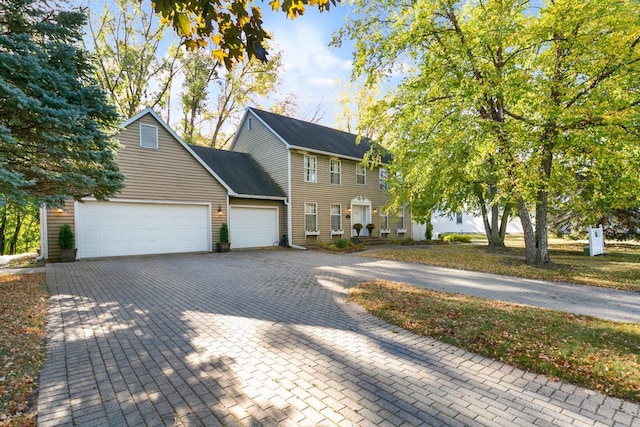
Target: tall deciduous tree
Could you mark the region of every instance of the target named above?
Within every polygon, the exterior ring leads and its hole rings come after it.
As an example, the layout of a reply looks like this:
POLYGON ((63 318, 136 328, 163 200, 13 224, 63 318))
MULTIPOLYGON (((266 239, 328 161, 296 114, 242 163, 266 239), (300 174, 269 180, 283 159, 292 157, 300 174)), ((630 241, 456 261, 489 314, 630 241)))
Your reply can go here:
POLYGON ((219 62, 206 49, 197 51, 187 52, 184 66, 185 74, 185 81, 182 94, 183 118, 180 126, 187 141, 220 148, 228 144, 241 118, 242 112, 247 106, 259 103, 260 99, 273 92, 278 84, 282 58, 278 52, 266 64, 255 59, 245 60, 229 71, 221 67, 219 62), (212 99, 208 101, 210 94, 212 99))
POLYGON ((640 164, 637 129, 639 115, 640 29, 638 2, 565 0, 545 1, 534 9, 533 2, 517 0, 456 1, 450 0, 421 0, 402 3, 357 0, 357 13, 340 35, 356 39, 355 75, 363 74, 371 85, 391 76, 402 62, 406 73, 398 87, 378 102, 363 125, 376 121, 382 124, 379 137, 394 153, 394 169, 403 174, 403 181, 393 186, 397 200, 410 200, 418 210, 426 212, 436 207, 453 213, 465 204, 478 209, 494 209, 488 235, 505 226, 504 218, 515 208, 524 226, 528 263, 548 263, 547 214, 550 194, 561 195, 563 200, 575 204, 590 199, 589 206, 623 207, 635 201, 640 187, 636 170, 640 164), (535 228, 530 216, 529 211, 535 211, 535 228))
POLYGON ((177 47, 167 48, 166 28, 156 16, 148 3, 137 0, 116 0, 104 5, 101 15, 90 15, 89 26, 90 43, 94 53, 93 58, 97 72, 96 77, 103 90, 108 93, 122 117, 129 118, 145 107, 157 108, 165 105, 169 96, 173 79, 178 70, 177 61, 179 51, 177 47))
POLYGON ((58 205, 66 199, 92 195, 102 200, 122 188, 123 177, 118 171, 115 155, 117 144, 111 137, 117 123, 117 113, 107 102, 104 92, 96 85, 88 54, 80 46, 82 28, 87 19, 81 10, 53 10, 47 4, 30 0, 0 0, 0 109, 0 205, 10 200, 19 206, 31 202, 58 205))

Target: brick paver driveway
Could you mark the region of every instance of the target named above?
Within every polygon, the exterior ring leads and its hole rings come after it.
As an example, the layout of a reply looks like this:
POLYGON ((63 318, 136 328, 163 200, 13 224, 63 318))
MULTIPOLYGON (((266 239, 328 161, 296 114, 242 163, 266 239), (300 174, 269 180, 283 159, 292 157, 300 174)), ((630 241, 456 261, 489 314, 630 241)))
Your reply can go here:
POLYGON ((274 250, 216 254, 160 256, 47 265, 47 278, 52 294, 49 319, 48 360, 42 372, 38 409, 40 425, 150 425, 488 425, 640 425, 638 406, 528 373, 392 327, 345 302, 346 288, 362 279, 354 272, 369 259, 312 252, 274 250), (341 266, 349 266, 349 274, 342 272, 341 266))

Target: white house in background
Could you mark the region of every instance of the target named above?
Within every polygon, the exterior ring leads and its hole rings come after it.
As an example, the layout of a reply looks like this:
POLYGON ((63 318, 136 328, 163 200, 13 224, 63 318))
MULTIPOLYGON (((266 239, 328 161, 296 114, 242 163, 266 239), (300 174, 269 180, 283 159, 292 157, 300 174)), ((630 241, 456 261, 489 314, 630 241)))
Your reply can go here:
MULTIPOLYGON (((441 233, 480 234, 485 234, 484 226, 482 216, 464 212, 452 216, 441 214, 434 214, 431 221, 433 228, 433 232, 432 236, 435 240, 441 233)), ((420 224, 414 221, 412 223, 412 235, 415 240, 419 240, 424 239, 426 231, 426 224, 420 224)), ((507 225, 506 234, 522 234, 523 232, 520 220, 517 218, 512 218, 507 225)))

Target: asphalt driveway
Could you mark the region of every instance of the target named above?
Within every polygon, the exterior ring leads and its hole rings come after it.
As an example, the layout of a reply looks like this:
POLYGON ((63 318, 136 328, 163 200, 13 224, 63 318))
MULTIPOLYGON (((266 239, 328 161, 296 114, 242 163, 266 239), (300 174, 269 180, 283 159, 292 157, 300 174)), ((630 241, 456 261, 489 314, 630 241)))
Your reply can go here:
MULTIPOLYGON (((361 280, 377 276, 477 288, 481 292, 499 292, 499 279, 458 277, 441 269, 316 252, 277 250, 213 254, 158 256, 89 261, 47 265, 47 280, 51 293, 48 341, 48 360, 41 374, 38 423, 42 426, 198 425, 499 425, 601 425, 640 426, 640 408, 633 404, 524 372, 441 343, 407 333, 381 321, 345 301, 346 289, 361 280)), ((631 322, 640 302, 612 291, 611 311, 631 322)))

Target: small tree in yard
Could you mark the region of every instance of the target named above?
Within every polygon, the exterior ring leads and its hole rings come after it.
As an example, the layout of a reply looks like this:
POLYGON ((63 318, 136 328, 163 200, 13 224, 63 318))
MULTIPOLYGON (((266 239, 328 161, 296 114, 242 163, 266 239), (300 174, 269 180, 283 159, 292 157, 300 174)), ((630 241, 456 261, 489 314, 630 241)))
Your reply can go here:
POLYGON ((73 232, 68 224, 64 224, 60 229, 58 239, 58 244, 61 249, 72 249, 75 245, 75 238, 73 232))

